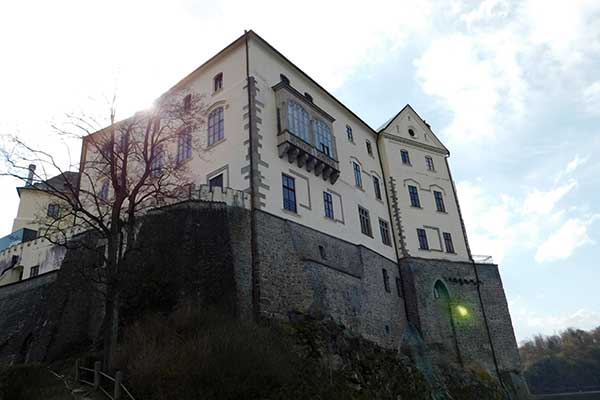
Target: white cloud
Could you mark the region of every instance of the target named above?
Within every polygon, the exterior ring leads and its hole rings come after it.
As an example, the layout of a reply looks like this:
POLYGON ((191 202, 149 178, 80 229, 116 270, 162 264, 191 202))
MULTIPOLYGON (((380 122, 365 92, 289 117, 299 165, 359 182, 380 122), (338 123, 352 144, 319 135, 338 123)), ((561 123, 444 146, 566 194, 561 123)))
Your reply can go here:
POLYGON ((600 80, 599 80, 592 83, 583 89, 582 95, 583 101, 584 106, 587 112, 591 114, 600 114, 600 80))
POLYGON ((585 245, 594 243, 589 237, 587 232, 591 222, 578 219, 569 219, 556 231, 552 234, 539 246, 535 255, 535 260, 540 263, 550 261, 556 261, 563 260, 571 256, 576 249, 585 245))
MULTIPOLYGON (((568 184, 557 187, 548 191, 541 191, 536 189, 528 194, 525 199, 521 211, 526 214, 548 215, 559 201, 577 185, 575 180, 568 183, 568 184)), ((570 162, 567 166, 567 170, 571 164, 570 162)))
MULTIPOLYGON (((580 157, 577 153, 574 158, 568 163, 566 168, 565 170, 565 174, 572 174, 579 167, 587 163, 588 159, 587 157, 580 157)), ((599 86, 599 91, 600 89, 600 84, 599 86)))

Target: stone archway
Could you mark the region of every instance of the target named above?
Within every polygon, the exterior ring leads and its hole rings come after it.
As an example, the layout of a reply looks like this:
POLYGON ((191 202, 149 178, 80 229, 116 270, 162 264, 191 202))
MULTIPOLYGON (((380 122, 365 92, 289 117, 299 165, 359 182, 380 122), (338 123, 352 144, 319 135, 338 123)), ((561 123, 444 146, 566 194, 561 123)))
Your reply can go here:
POLYGON ((434 285, 433 290, 433 295, 434 309, 436 321, 437 335, 442 354, 446 354, 453 362, 457 362, 462 365, 462 361, 457 339, 456 334, 456 327, 453 315, 451 297, 447 287, 442 280, 437 280, 434 285))

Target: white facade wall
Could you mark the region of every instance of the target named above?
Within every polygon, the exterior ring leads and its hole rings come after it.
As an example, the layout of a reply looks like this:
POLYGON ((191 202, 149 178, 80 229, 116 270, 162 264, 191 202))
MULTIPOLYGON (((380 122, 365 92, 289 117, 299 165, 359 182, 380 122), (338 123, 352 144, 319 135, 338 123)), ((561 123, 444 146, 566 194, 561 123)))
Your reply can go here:
POLYGON ((396 259, 395 247, 383 244, 379 227, 379 218, 389 223, 391 236, 391 227, 383 183, 383 177, 377 152, 375 133, 334 100, 296 68, 258 40, 250 40, 250 74, 255 77, 258 89, 258 99, 264 106, 260 116, 263 122, 260 126, 261 144, 260 152, 261 160, 267 163, 268 167, 261 167, 260 171, 263 176, 263 182, 269 189, 260 189, 264 195, 264 210, 275 215, 315 229, 355 244, 361 244, 392 260, 396 259), (290 81, 290 85, 300 93, 308 92, 312 97, 314 104, 334 118, 332 134, 335 138, 340 171, 340 178, 333 184, 297 165, 288 161, 287 157, 279 158, 278 152, 277 111, 276 96, 272 87, 281 81, 280 74, 284 74, 290 81), (282 173, 295 178, 298 207, 297 214, 283 209, 282 173), (358 209, 359 205, 369 210, 373 238, 361 233, 358 209), (334 220, 324 216, 323 191, 331 192, 334 202, 334 220), (355 184, 352 161, 358 162, 361 166, 363 188, 357 188, 355 184), (373 175, 379 176, 382 200, 376 200, 372 179, 373 175), (354 142, 347 140, 346 125, 352 126, 354 142), (371 141, 373 156, 367 155, 366 140, 371 141))
MULTIPOLYGON (((390 177, 394 180, 406 249, 410 256, 458 261, 469 261, 468 252, 446 159, 448 152, 422 120, 410 107, 406 107, 388 126, 379 139, 389 196, 391 196, 390 177), (416 186, 418 190, 421 208, 411 206, 408 185, 416 186), (425 229, 430 250, 420 249, 417 233, 417 228, 425 229), (446 212, 437 211, 434 195, 434 191, 442 192, 446 212), (455 252, 451 253, 447 252, 443 237, 444 232, 450 233, 455 252), (402 163, 401 150, 409 151, 410 165, 402 163), (434 172, 427 169, 426 156, 431 157, 434 165, 434 172), (409 128, 414 132, 414 136, 409 135, 409 128)), ((397 233, 396 238, 400 240, 398 225, 394 224, 397 233)))

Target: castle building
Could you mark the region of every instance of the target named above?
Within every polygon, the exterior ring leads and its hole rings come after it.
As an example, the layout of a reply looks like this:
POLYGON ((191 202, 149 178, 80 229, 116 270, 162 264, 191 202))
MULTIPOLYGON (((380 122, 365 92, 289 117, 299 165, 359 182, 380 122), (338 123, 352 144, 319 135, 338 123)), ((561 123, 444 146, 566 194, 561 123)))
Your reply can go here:
MULTIPOLYGON (((251 234, 256 235, 252 250, 252 271, 246 283, 237 282, 247 301, 241 307, 247 312, 284 319, 291 310, 325 313, 383 346, 399 348, 410 330, 416 330, 432 353, 466 364, 479 363, 506 382, 520 379, 520 361, 505 296, 497 265, 473 260, 448 160, 449 152, 429 126, 409 104, 376 130, 254 32, 250 30, 180 81, 163 96, 173 93, 200 93, 206 103, 206 125, 185 134, 203 138, 201 155, 190 152, 188 141, 180 140, 172 150, 191 170, 190 186, 207 186, 211 192, 219 188, 247 193, 253 214, 251 234)), ((85 172, 86 160, 93 159, 92 135, 83 141, 81 169, 85 172)))

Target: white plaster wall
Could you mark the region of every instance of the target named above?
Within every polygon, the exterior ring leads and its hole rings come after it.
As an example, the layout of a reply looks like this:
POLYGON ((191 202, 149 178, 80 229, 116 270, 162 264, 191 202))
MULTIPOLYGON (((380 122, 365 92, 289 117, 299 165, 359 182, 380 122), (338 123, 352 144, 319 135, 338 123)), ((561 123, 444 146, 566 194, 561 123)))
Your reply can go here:
MULTIPOLYGON (((386 135, 397 137, 412 141, 412 144, 401 142, 385 136, 379 137, 387 183, 391 175, 395 179, 398 201, 407 248, 410 255, 415 257, 446 259, 458 261, 469 261, 460 219, 445 158, 446 150, 415 112, 407 107, 389 126, 385 131, 386 135), (421 208, 411 207, 407 184, 418 187, 421 208), (416 228, 426 228, 430 250, 423 250, 419 248, 416 228), (443 240, 442 232, 450 232, 456 254, 446 253, 443 240), (438 212, 435 203, 433 190, 442 191, 446 213, 438 212), (411 165, 402 164, 400 150, 408 150, 410 157, 411 165), (428 171, 425 156, 432 157, 436 171, 428 171), (439 240, 433 230, 428 228, 439 228, 439 240), (415 137, 411 137, 408 132, 409 127, 415 132, 415 137), (442 251, 434 251, 435 247, 439 247, 440 239, 442 251), (436 150, 427 148, 422 145, 433 146, 436 150)), ((399 228, 394 224, 397 234, 399 228)))
POLYGON ((0 252, 0 267, 9 266, 14 255, 19 256, 19 261, 12 270, 8 270, 0 276, 0 286, 12 283, 18 281, 19 275, 18 269, 20 266, 23 270, 22 278, 27 279, 31 277, 31 268, 34 266, 39 266, 39 275, 54 270, 59 269, 66 252, 66 248, 54 245, 45 239, 41 238, 13 246, 0 252))
POLYGON ((54 196, 44 191, 33 189, 22 188, 19 201, 19 205, 16 218, 15 218, 13 223, 12 232, 24 228, 38 230, 40 223, 47 213, 47 208, 49 203, 58 203, 58 199, 54 196))
POLYGON ((389 223, 389 214, 386 203, 384 187, 381 180, 382 201, 376 200, 371 176, 374 173, 382 178, 382 174, 375 143, 376 137, 372 131, 281 57, 274 53, 254 37, 250 42, 250 72, 256 79, 259 90, 257 99, 265 105, 260 115, 262 122, 260 129, 262 149, 260 148, 261 159, 269 164, 268 168, 261 167, 261 172, 264 177, 263 181, 270 189, 260 189, 265 195, 265 211, 293 221, 356 244, 361 244, 392 260, 396 258, 394 246, 383 245, 379 227, 379 217, 389 223), (333 185, 303 168, 288 162, 287 157, 279 158, 277 148, 277 119, 275 94, 271 87, 279 82, 282 73, 290 79, 290 85, 301 93, 308 92, 313 98, 316 105, 335 118, 333 128, 337 149, 341 177, 333 185), (282 187, 281 176, 282 172, 295 177, 297 191, 298 213, 294 214, 283 209, 282 187), (358 211, 358 204, 369 210, 373 234, 372 238, 361 233, 358 211), (333 193, 335 220, 324 217, 323 191, 329 191, 333 193), (355 187, 352 165, 352 160, 358 160, 362 167, 363 190, 355 187), (354 143, 347 141, 346 124, 353 128, 354 143), (368 155, 365 143, 367 139, 372 143, 373 156, 368 155))

